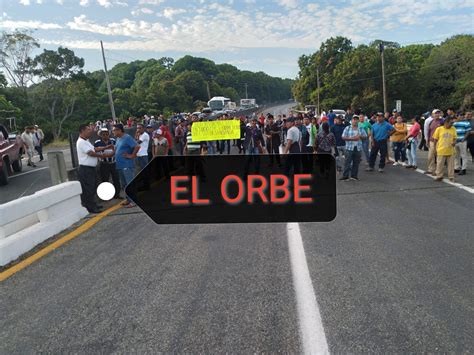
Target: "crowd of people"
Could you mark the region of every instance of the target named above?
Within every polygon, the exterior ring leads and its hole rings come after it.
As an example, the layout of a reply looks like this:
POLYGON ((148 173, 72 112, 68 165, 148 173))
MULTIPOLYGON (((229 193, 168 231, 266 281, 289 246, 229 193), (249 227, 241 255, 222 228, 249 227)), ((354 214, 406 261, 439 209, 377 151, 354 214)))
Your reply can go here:
MULTIPOLYGON (((270 167, 275 163, 288 174, 297 173, 303 168, 299 153, 332 154, 336 160, 336 166, 340 181, 357 181, 360 163, 365 160, 366 172, 373 172, 378 159, 378 172, 383 173, 387 164, 398 165, 411 169, 418 169, 417 150, 428 150, 428 162, 425 174, 435 175, 436 180, 442 180, 446 166, 448 179, 454 181, 455 174, 466 175, 468 148, 474 158, 474 132, 471 125, 472 112, 455 112, 451 108, 444 113, 436 108, 429 114, 415 116, 408 120, 395 110, 391 113, 374 112, 368 115, 361 109, 353 111, 348 109, 346 115, 338 115, 331 111, 319 115, 309 112, 290 111, 287 115, 258 114, 237 117, 223 114, 218 117, 194 114, 176 114, 168 119, 146 115, 140 120, 129 118, 125 124, 111 120, 82 125, 79 130, 80 135, 77 144, 79 163, 79 177, 83 189, 82 202, 91 213, 101 212, 101 207, 94 202, 97 169, 102 182, 112 180, 116 190, 116 198, 120 198, 120 192, 154 157, 174 155, 189 156, 203 155, 242 154, 247 156, 245 167, 247 173, 252 162, 257 172, 260 165, 260 155, 267 154, 270 167), (213 120, 240 120, 240 139, 197 142, 193 140, 192 129, 194 122, 213 120), (98 138, 94 143, 90 141, 95 130, 98 138), (288 155, 283 164, 282 157, 288 155)), ((136 206, 129 197, 125 196, 124 205, 128 208, 136 206)))

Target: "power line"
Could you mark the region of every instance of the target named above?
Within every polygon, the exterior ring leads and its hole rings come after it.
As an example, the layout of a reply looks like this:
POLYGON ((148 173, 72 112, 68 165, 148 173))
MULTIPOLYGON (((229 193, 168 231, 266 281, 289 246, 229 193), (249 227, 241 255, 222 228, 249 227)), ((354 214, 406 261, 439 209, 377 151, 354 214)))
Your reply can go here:
MULTIPOLYGON (((410 72, 418 71, 421 69, 409 69, 407 70, 401 71, 393 73, 385 74, 386 77, 390 76, 394 76, 404 74, 410 72)), ((355 82, 371 80, 378 79, 382 78, 382 76, 373 76, 375 77, 371 77, 356 79, 350 80, 347 82, 355 82)), ((463 59, 464 58, 457 58, 452 60, 451 60, 431 65, 427 65, 424 67, 434 67, 453 62, 463 59)))

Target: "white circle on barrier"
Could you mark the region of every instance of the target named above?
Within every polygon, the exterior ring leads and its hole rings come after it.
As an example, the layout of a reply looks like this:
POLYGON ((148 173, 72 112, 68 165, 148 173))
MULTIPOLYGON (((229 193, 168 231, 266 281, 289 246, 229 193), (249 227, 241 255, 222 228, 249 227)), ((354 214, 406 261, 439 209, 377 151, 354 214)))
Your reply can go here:
POLYGON ((115 189, 114 185, 109 182, 102 182, 97 188, 97 193, 98 197, 102 200, 107 201, 111 200, 115 195, 116 190, 115 189))

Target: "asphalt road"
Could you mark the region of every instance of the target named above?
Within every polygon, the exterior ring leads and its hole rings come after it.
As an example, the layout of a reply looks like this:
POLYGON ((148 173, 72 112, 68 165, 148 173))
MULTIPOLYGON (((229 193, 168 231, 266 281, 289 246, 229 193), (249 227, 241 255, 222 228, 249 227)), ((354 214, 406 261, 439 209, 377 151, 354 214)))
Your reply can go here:
MULTIPOLYGON (((44 158, 43 162, 39 162, 39 156, 35 155, 33 160, 37 167, 35 168, 27 166, 27 158, 23 158, 23 169, 21 173, 15 173, 9 177, 9 184, 4 186, 0 186, 0 204, 8 202, 24 196, 34 194, 35 192, 46 188, 52 186, 51 178, 48 163, 47 154, 48 148, 43 152, 44 158)), ((66 165, 68 169, 72 168, 70 150, 64 148, 52 149, 51 147, 50 151, 62 151, 65 157, 66 165)))
MULTIPOLYGON (((204 352, 208 353, 301 352, 304 346, 300 331, 304 326, 297 302, 299 290, 295 282, 286 224, 185 225, 169 226, 156 225, 137 209, 117 211, 80 236, 0 284, 0 353, 58 352, 103 353, 158 352, 204 352)), ((309 272, 328 347, 331 353, 473 352, 473 309, 473 194, 407 169, 389 166, 384 174, 361 172, 361 181, 338 182, 338 217, 330 223, 305 223, 299 225, 309 272)))

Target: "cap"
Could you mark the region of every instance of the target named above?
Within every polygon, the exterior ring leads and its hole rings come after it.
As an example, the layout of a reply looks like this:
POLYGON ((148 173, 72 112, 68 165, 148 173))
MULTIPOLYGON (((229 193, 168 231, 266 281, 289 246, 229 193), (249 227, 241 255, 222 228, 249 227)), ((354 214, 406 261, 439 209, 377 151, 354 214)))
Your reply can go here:
POLYGON ((353 115, 352 118, 353 119, 359 120, 361 118, 357 115, 353 115))
POLYGON ((439 113, 442 111, 438 109, 434 109, 432 112, 432 114, 439 113))
POLYGON ((381 112, 377 112, 376 115, 377 116, 383 116, 385 115, 381 112))
POLYGON ((34 125, 34 127, 38 128, 39 126, 38 125, 34 125))
POLYGON ((393 113, 397 113, 398 112, 395 108, 392 112, 393 113))
POLYGON ((160 129, 159 128, 156 132, 156 134, 161 135, 163 134, 162 130, 160 129))
POLYGON ((100 130, 101 134, 103 132, 109 133, 109 130, 106 128, 101 128, 100 130))
POLYGON ((147 125, 146 128, 153 128, 153 126, 151 125, 147 125))

